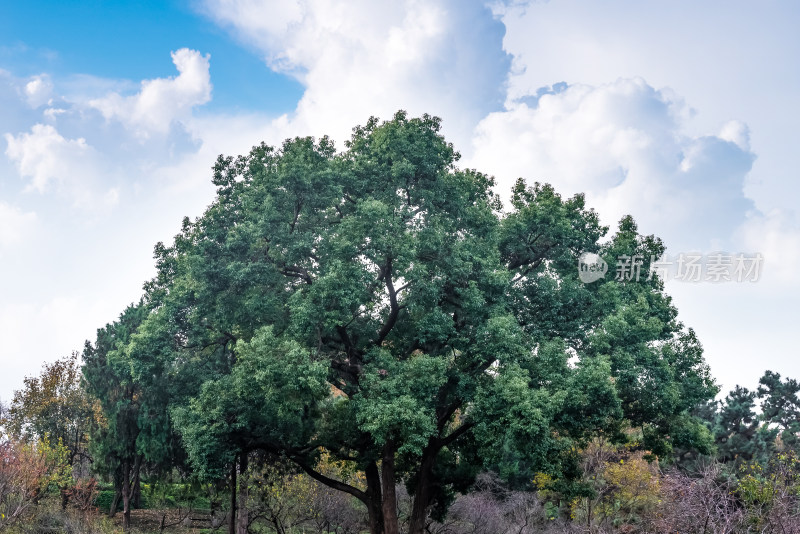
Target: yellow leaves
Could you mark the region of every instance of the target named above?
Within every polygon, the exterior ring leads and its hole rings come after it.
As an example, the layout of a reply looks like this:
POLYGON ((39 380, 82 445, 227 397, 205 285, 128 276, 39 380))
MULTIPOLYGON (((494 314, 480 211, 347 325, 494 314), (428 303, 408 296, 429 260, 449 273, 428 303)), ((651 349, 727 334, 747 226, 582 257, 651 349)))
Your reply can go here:
POLYGON ((580 498, 576 497, 569 502, 570 519, 574 521, 577 516, 577 510, 579 509, 581 502, 580 498))
POLYGON ((90 420, 97 424, 101 428, 106 428, 108 425, 108 421, 103 410, 102 405, 99 400, 95 399, 91 399, 89 407, 90 414, 90 420))
POLYGON ((662 496, 661 480, 657 465, 646 460, 647 451, 632 451, 630 447, 613 445, 603 440, 595 440, 582 451, 584 474, 584 481, 595 491, 595 496, 574 499, 569 506, 571 519, 580 522, 611 521, 614 526, 634 522, 639 518, 657 508, 662 496))
POLYGON ((642 458, 643 453, 638 453, 631 456, 626 464, 623 458, 616 464, 607 464, 603 474, 607 483, 616 487, 615 493, 620 500, 629 507, 634 508, 655 504, 658 499, 660 486, 659 479, 652 465, 642 458))
POLYGON ((41 488, 44 489, 51 484, 60 487, 68 485, 72 482, 72 467, 69 461, 69 452, 60 439, 55 443, 51 442, 48 436, 46 436, 33 446, 23 446, 38 458, 42 473, 41 488))
MULTIPOLYGON (((779 481, 776 473, 766 473, 762 465, 755 463, 741 465, 738 486, 738 492, 744 501, 750 504, 766 504, 771 502, 778 491, 779 481)), ((786 462, 786 458, 778 455, 778 461, 786 462)))
POLYGON ((534 476, 532 482, 536 488, 536 489, 540 491, 550 489, 555 481, 552 476, 548 474, 540 472, 537 472, 534 476))
POLYGON ((358 470, 354 462, 334 459, 326 449, 320 448, 321 453, 318 462, 316 466, 316 470, 325 475, 343 482, 362 490, 366 490, 366 477, 364 473, 358 470))

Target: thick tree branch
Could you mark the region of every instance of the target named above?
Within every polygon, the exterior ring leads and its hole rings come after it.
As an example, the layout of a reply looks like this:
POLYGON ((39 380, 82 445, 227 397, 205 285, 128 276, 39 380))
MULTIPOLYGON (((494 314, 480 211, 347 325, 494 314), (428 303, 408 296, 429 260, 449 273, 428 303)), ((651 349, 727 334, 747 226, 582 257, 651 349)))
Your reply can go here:
POLYGON ((294 233, 295 227, 302 209, 303 203, 299 198, 295 205, 295 209, 293 219, 290 225, 290 234, 294 233))
POLYGON ((302 279, 304 281, 309 285, 313 284, 313 279, 311 275, 308 270, 302 267, 292 265, 294 266, 286 266, 282 267, 280 272, 284 275, 302 279))
POLYGON ((526 244, 530 254, 525 256, 519 255, 515 255, 509 260, 508 269, 513 270, 527 265, 527 268, 521 277, 526 275, 531 271, 539 267, 544 260, 548 252, 557 245, 552 242, 540 248, 538 252, 533 246, 543 235, 539 235, 531 241, 530 238, 526 244))
POLYGON ((368 506, 368 496, 364 491, 332 478, 326 476, 316 471, 307 464, 295 458, 291 459, 311 477, 321 483, 333 489, 347 493, 355 497, 368 506))
POLYGON ((439 414, 437 410, 437 427, 441 433, 447 423, 456 411, 462 404, 461 398, 447 406, 439 414))
POLYGON ((398 304, 397 297, 397 293, 394 287, 392 276, 393 274, 392 259, 391 256, 387 258, 386 267, 381 271, 385 274, 384 278, 386 287, 389 295, 390 311, 388 316, 378 335, 376 343, 378 346, 384 341, 396 323, 401 308, 398 304))
POLYGON ((464 424, 446 437, 438 440, 438 444, 439 448, 442 448, 448 446, 472 428, 475 424, 470 422, 464 424))
POLYGON ((347 331, 345 326, 339 325, 336 328, 337 332, 339 335, 343 344, 344 344, 345 350, 348 355, 348 357, 357 356, 354 345, 347 331))

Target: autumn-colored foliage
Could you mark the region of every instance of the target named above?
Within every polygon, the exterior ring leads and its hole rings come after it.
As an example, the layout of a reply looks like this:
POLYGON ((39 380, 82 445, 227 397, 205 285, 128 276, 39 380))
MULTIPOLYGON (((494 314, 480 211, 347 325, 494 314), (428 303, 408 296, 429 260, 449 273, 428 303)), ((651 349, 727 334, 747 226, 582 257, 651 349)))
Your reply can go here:
POLYGON ((0 443, 0 530, 21 520, 50 487, 61 487, 71 482, 71 468, 68 462, 68 452, 60 442, 52 443, 46 438, 34 444, 21 444, 7 440, 0 443))

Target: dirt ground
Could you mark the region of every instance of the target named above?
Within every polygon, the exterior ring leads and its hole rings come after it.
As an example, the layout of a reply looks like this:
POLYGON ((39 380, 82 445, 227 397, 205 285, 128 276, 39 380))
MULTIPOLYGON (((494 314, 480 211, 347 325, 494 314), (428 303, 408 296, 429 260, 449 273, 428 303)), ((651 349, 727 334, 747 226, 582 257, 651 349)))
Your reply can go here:
MULTIPOLYGON (((208 513, 198 512, 189 512, 187 520, 187 510, 131 510, 131 527, 134 532, 145 534, 157 533, 161 532, 162 518, 165 524, 164 533, 195 533, 210 530, 212 525, 208 513)), ((123 516, 120 511, 112 520, 113 524, 122 531, 123 516)))

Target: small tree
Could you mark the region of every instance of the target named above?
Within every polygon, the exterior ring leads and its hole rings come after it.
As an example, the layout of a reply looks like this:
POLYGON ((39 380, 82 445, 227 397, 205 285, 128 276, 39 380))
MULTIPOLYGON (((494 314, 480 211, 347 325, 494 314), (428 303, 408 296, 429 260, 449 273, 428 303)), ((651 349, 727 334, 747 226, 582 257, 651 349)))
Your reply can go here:
POLYGON ((7 422, 7 429, 10 434, 25 442, 34 442, 47 436, 51 440, 60 441, 69 450, 69 464, 73 465, 89 459, 88 450, 89 432, 96 419, 96 407, 86 393, 81 384, 81 367, 78 353, 74 352, 70 356, 46 364, 38 377, 25 377, 23 389, 16 391, 8 411, 7 422))

